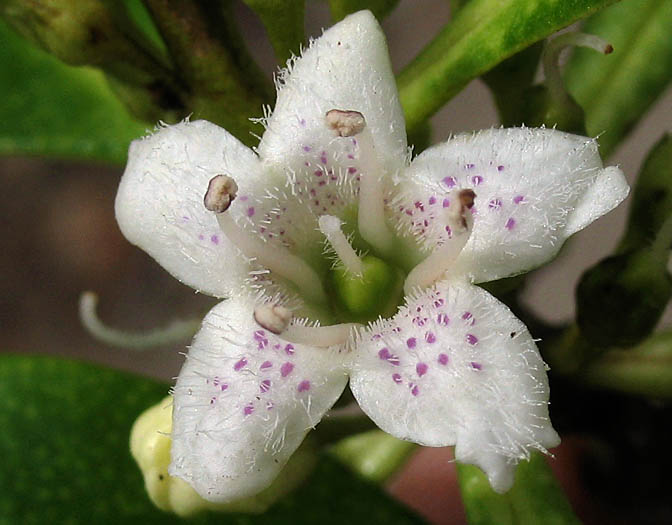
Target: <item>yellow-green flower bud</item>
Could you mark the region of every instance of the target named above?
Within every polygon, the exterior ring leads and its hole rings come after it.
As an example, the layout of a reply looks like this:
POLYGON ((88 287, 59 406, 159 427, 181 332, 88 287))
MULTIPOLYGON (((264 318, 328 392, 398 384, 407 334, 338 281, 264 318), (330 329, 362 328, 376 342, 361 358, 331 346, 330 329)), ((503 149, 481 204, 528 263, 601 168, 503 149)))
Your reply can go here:
POLYGON ((158 403, 141 414, 132 427, 130 439, 131 453, 143 473, 146 489, 151 500, 159 509, 185 517, 207 510, 225 512, 261 513, 286 494, 298 486, 312 471, 316 463, 317 454, 310 439, 306 439, 271 486, 255 496, 224 504, 212 503, 202 498, 186 481, 168 474, 170 455, 172 423, 172 398, 168 396, 158 403))

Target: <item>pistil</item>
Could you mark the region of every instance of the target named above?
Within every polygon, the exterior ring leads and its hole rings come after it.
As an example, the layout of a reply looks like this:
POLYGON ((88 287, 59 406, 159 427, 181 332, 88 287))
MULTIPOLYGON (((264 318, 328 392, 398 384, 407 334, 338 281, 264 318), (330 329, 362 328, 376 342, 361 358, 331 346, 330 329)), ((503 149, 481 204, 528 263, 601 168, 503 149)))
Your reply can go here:
POLYGON ((358 227, 360 235, 367 242, 378 252, 383 255, 390 255, 394 248, 396 239, 388 227, 385 217, 384 206, 383 184, 382 179, 384 171, 378 156, 370 129, 366 125, 365 117, 360 112, 333 109, 326 113, 327 124, 338 133, 340 137, 356 137, 359 152, 360 178, 358 217, 358 227))
POLYGON ((257 263, 271 271, 295 284, 304 296, 313 302, 326 303, 326 297, 320 279, 315 271, 304 261, 281 246, 271 245, 239 226, 227 211, 236 197, 237 191, 237 185, 233 179, 225 175, 217 175, 210 182, 204 198, 204 204, 207 210, 214 212, 221 230, 230 242, 234 245, 248 258, 255 259, 257 263))
POLYGON ((406 296, 417 289, 425 288, 441 278, 457 258, 469 239, 473 228, 473 218, 470 210, 473 206, 475 194, 470 188, 457 191, 457 199, 450 199, 457 202, 457 206, 447 208, 446 214, 447 224, 451 228, 452 236, 441 246, 409 272, 404 285, 404 289, 406 296))

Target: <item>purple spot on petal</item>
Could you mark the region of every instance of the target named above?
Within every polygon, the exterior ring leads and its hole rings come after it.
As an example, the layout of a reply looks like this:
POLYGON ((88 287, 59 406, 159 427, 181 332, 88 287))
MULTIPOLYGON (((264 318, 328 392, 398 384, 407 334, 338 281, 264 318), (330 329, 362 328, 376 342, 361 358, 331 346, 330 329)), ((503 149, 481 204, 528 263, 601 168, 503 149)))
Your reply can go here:
POLYGON ((465 165, 465 168, 468 169, 473 169, 475 166, 475 164, 471 163, 469 163, 465 165))
POLYGON ((412 395, 417 397, 419 394, 419 389, 417 385, 413 385, 411 389, 411 393, 412 395))
POLYGON ((399 358, 395 355, 389 355, 391 356, 387 359, 388 363, 394 366, 399 366, 400 362, 399 358))
POLYGON ((409 338, 406 343, 408 348, 411 349, 415 348, 417 343, 416 338, 409 338))
POLYGON ((211 405, 214 404, 217 398, 214 395, 212 398, 211 396, 210 403, 211 405))
POLYGON ((428 369, 428 365, 425 363, 420 362, 416 366, 416 370, 417 374, 421 377, 427 373, 428 369))
POLYGON ((303 146, 303 151, 307 152, 311 151, 311 147, 306 145, 307 146, 303 146))
POLYGON ((348 172, 349 174, 353 174, 357 172, 357 168, 353 167, 349 167, 348 170, 348 172))
POLYGON ((385 360, 389 359, 391 354, 390 355, 389 349, 385 347, 386 348, 382 348, 378 353, 379 358, 385 360))
POLYGON ((255 212, 255 208, 253 207, 249 207, 247 210, 247 216, 250 217, 254 216, 255 212))
POLYGON ((291 344, 287 344, 284 349, 285 353, 289 355, 293 355, 295 352, 294 348, 296 348, 291 344))
POLYGON ((435 308, 439 308, 443 306, 445 302, 444 299, 440 298, 436 300, 433 302, 435 308))
POLYGON ((203 234, 199 234, 198 239, 200 240, 204 240, 204 236, 203 234))
POLYGON ((394 373, 393 375, 392 373, 392 378, 395 383, 400 384, 402 383, 402 378, 400 374, 398 373, 394 373))
POLYGON ((244 416, 248 416, 252 414, 254 411, 254 406, 251 404, 249 404, 245 406, 243 410, 244 416))
POLYGON ((442 207, 444 208, 448 208, 450 205, 450 200, 448 198, 444 198, 442 203, 442 207))
POLYGON ((248 362, 246 358, 244 357, 242 358, 234 364, 234 370, 236 371, 240 371, 242 368, 246 366, 248 362))
POLYGON ((300 125, 303 127, 305 127, 306 123, 306 120, 305 119, 301 119, 300 121, 300 125))
POLYGON ((260 370, 267 370, 271 368, 273 366, 271 361, 264 361, 260 366, 260 370))
POLYGON ((298 388, 297 387, 298 392, 304 392, 310 390, 310 381, 306 380, 304 380, 299 383, 298 388))
POLYGON ((443 326, 447 326, 449 324, 450 320, 447 314, 443 313, 439 313, 437 317, 437 323, 443 326))
POLYGON ((509 218, 506 223, 505 225, 506 229, 510 231, 514 228, 516 223, 515 219, 511 218, 509 218))
POLYGON ((442 179, 442 181, 447 187, 451 188, 455 186, 456 184, 456 180, 455 178, 451 176, 447 176, 442 179))
POLYGON ((475 335, 471 334, 467 334, 465 338, 468 343, 472 345, 476 345, 478 343, 478 339, 475 335))
POLYGON ((228 384, 225 383, 220 385, 220 390, 223 391, 227 390, 228 388, 228 384))
POLYGON ((447 354, 443 353, 440 353, 438 357, 438 361, 440 364, 445 366, 449 362, 449 358, 447 354))
POLYGON ((293 370, 294 369, 294 365, 293 364, 289 362, 285 362, 281 367, 280 371, 283 378, 288 376, 293 370))
POLYGON ((465 311, 461 317, 465 322, 471 326, 473 326, 474 325, 476 321, 472 313, 467 311, 466 313, 465 311))
POLYGON ((428 200, 428 204, 430 205, 434 205, 435 204, 437 200, 435 196, 431 196, 428 200))
POLYGON ((483 177, 479 175, 477 175, 472 177, 472 183, 476 186, 480 185, 483 181, 483 177))
POLYGON ((260 392, 263 393, 268 392, 271 386, 271 381, 268 379, 264 379, 260 384, 260 392))
POLYGON ((498 165, 497 168, 498 171, 500 172, 504 170, 504 166, 502 165, 498 165))
POLYGON ((471 362, 470 364, 473 369, 478 370, 482 370, 482 365, 479 363, 475 362, 471 362))
POLYGON ((432 344, 436 342, 436 337, 434 333, 432 332, 427 332, 425 335, 425 341, 430 344, 432 344))
POLYGON ((502 207, 502 203, 501 199, 497 198, 495 199, 490 200, 488 207, 493 210, 498 210, 502 207))
POLYGON ((525 197, 522 195, 518 195, 513 198, 513 202, 516 204, 519 204, 525 200, 525 197))
POLYGON ((210 239, 213 244, 218 245, 219 243, 219 237, 216 235, 212 235, 210 239))

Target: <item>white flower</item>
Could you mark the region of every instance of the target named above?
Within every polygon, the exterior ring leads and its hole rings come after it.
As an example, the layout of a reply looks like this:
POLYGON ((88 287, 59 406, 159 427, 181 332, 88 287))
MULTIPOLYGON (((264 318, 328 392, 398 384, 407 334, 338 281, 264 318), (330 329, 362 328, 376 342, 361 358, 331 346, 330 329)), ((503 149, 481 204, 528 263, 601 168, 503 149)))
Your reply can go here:
POLYGON ((188 481, 207 500, 225 502, 249 496, 268 486, 306 435, 337 400, 348 382, 360 405, 379 427, 395 436, 429 446, 456 445, 456 460, 479 465, 487 474, 494 489, 503 492, 511 486, 516 463, 535 449, 544 451, 560 442, 547 417, 549 392, 545 366, 526 327, 499 301, 474 284, 522 273, 554 257, 565 239, 620 203, 629 191, 620 169, 602 167, 595 140, 546 129, 495 129, 457 136, 422 153, 410 165, 403 117, 382 31, 370 12, 354 14, 324 33, 279 77, 277 103, 258 148, 253 152, 221 128, 202 120, 165 127, 132 145, 116 203, 117 219, 127 239, 143 248, 177 278, 204 293, 227 298, 207 313, 175 386, 171 473, 188 481))

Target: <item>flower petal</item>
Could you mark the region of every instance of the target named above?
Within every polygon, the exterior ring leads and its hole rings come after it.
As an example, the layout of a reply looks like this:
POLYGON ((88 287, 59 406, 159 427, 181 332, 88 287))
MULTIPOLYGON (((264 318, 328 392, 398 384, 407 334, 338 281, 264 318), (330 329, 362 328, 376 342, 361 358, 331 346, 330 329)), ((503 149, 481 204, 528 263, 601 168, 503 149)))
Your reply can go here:
POLYGON ((618 205, 627 196, 628 188, 621 171, 616 167, 603 168, 596 142, 591 139, 548 129, 513 128, 488 130, 473 134, 461 134, 426 151, 414 160, 402 185, 403 202, 394 208, 402 231, 410 231, 429 250, 447 237, 443 210, 450 205, 450 191, 469 187, 476 192, 473 234, 451 270, 452 275, 467 275, 473 282, 483 282, 502 278, 529 270, 540 265, 555 255, 567 237, 618 205))
POLYGON ((215 502, 228 502, 256 494, 270 484, 302 441, 307 433, 340 396, 347 382, 342 353, 337 349, 317 348, 299 344, 291 344, 257 325, 253 320, 254 300, 238 297, 221 303, 210 311, 192 345, 174 390, 174 400, 171 474, 187 480, 203 498, 215 502))
POLYGON ((543 451, 558 444, 559 439, 548 418, 549 391, 545 366, 527 329, 506 307, 485 291, 473 285, 443 281, 408 302, 393 319, 374 324, 362 338, 356 352, 350 382, 351 388, 361 407, 381 429, 399 438, 430 446, 456 445, 456 460, 477 465, 486 472, 494 489, 501 492, 511 487, 516 463, 535 449, 543 451))
POLYGON ((293 173, 310 175, 322 171, 327 176, 349 175, 356 179, 358 163, 356 141, 351 138, 336 137, 334 131, 327 126, 325 115, 330 109, 351 110, 362 112, 371 131, 380 160, 390 175, 406 165, 407 147, 404 119, 389 58, 385 37, 377 21, 369 11, 361 11, 345 18, 311 43, 308 49, 283 72, 278 80, 278 95, 275 110, 266 123, 267 128, 258 149, 261 159, 268 165, 280 171, 290 169, 293 173))
MULTIPOLYGON (((239 196, 254 192, 260 183, 262 173, 257 156, 224 129, 206 121, 194 121, 160 128, 155 134, 130 144, 128 163, 120 184, 115 205, 116 217, 122 231, 129 241, 141 247, 179 280, 203 292, 216 296, 225 296, 238 287, 248 274, 249 266, 222 234, 213 213, 206 210, 203 204, 203 198, 211 178, 220 173, 231 175, 239 185, 239 196)), ((245 206, 232 206, 230 213, 244 214, 245 206)))

